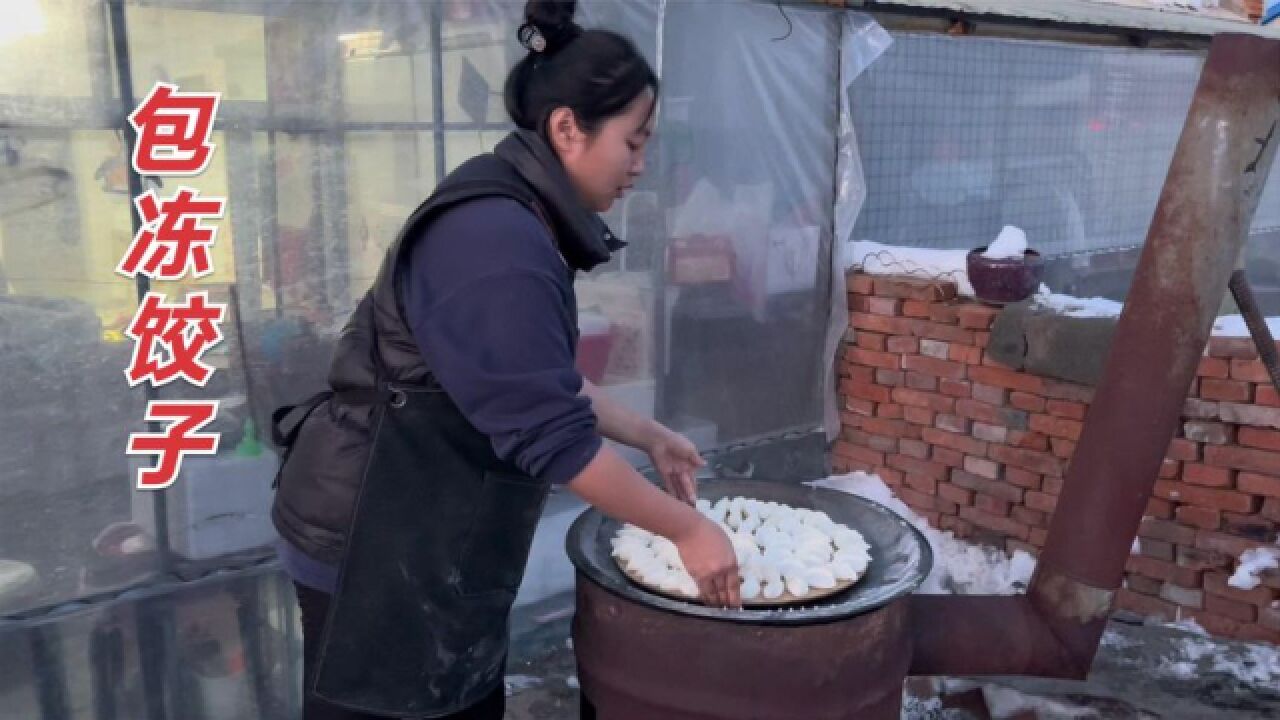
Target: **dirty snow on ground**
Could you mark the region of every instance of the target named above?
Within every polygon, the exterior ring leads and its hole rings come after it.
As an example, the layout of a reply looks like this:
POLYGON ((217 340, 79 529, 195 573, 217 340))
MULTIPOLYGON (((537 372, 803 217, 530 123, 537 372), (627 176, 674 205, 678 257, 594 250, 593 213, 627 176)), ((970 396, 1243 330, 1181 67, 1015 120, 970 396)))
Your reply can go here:
POLYGON ((1267 570, 1280 569, 1280 540, 1277 548, 1263 547, 1248 549, 1241 554, 1236 570, 1228 581, 1230 586, 1243 590, 1251 590, 1257 588, 1261 582, 1260 575, 1267 570))
POLYGON ((849 493, 874 501, 896 512, 922 532, 930 544, 934 557, 934 567, 917 592, 924 594, 1017 594, 1026 588, 1035 567, 1036 559, 1026 552, 1018 551, 1011 556, 996 548, 968 543, 956 538, 952 532, 937 530, 898 498, 878 476, 861 472, 832 476, 809 484, 818 487, 825 487, 849 493))
POLYGON ((1156 671, 1180 679, 1190 679, 1212 673, 1230 676, 1243 683, 1261 688, 1273 688, 1280 684, 1280 648, 1260 643, 1249 644, 1216 642, 1209 638, 1195 636, 1182 639, 1171 657, 1164 658, 1156 671))

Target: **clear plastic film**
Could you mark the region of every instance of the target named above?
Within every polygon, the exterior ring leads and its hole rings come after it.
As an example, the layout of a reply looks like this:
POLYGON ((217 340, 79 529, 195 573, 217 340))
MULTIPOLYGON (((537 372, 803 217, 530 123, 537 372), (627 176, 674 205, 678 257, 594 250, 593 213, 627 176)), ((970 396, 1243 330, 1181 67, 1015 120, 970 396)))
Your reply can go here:
POLYGON ((837 189, 835 204, 835 241, 830 255, 831 269, 830 317, 823 355, 825 361, 824 388, 824 426, 829 440, 834 439, 841 427, 837 397, 835 363, 849 321, 845 274, 852 262, 845 249, 850 240, 860 212, 866 200, 867 188, 850 106, 852 82, 883 54, 894 41, 889 33, 870 16, 858 13, 848 13, 843 16, 840 52, 840 122, 836 173, 837 189))

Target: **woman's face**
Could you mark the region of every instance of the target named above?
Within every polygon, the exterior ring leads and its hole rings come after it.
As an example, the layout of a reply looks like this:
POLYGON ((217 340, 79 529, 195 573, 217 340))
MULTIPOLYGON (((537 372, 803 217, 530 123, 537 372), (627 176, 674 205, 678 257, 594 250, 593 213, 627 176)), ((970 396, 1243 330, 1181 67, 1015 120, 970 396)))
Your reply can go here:
POLYGON ((644 171, 646 144, 652 133, 654 93, 647 88, 620 113, 606 120, 593 136, 583 132, 567 107, 559 109, 552 114, 550 125, 552 142, 572 182, 586 206, 596 212, 605 213, 634 183, 636 178, 644 171))

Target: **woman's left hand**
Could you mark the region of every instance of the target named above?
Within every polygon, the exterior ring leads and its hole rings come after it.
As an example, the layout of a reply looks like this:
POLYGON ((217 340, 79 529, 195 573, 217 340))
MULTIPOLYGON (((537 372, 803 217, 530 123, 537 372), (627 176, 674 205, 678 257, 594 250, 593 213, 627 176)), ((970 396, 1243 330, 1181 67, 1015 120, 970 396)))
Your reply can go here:
POLYGON ((644 449, 648 454, 654 467, 661 476, 668 491, 677 498, 691 505, 695 504, 697 497, 697 483, 695 477, 696 470, 705 465, 705 461, 699 454, 695 445, 685 437, 656 422, 652 438, 644 449))

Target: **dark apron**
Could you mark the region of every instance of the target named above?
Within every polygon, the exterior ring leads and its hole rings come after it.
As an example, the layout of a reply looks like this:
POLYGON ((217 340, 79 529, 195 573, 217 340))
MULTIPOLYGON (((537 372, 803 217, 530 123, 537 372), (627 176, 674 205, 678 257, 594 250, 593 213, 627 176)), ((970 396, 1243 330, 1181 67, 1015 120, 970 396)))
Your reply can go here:
POLYGON ((430 718, 462 711, 484 698, 502 682, 508 641, 508 615, 520 583, 549 487, 497 458, 487 437, 470 425, 438 385, 412 388, 383 384, 374 414, 372 449, 355 508, 339 578, 317 662, 313 692, 326 701, 360 712, 410 718, 430 718))

